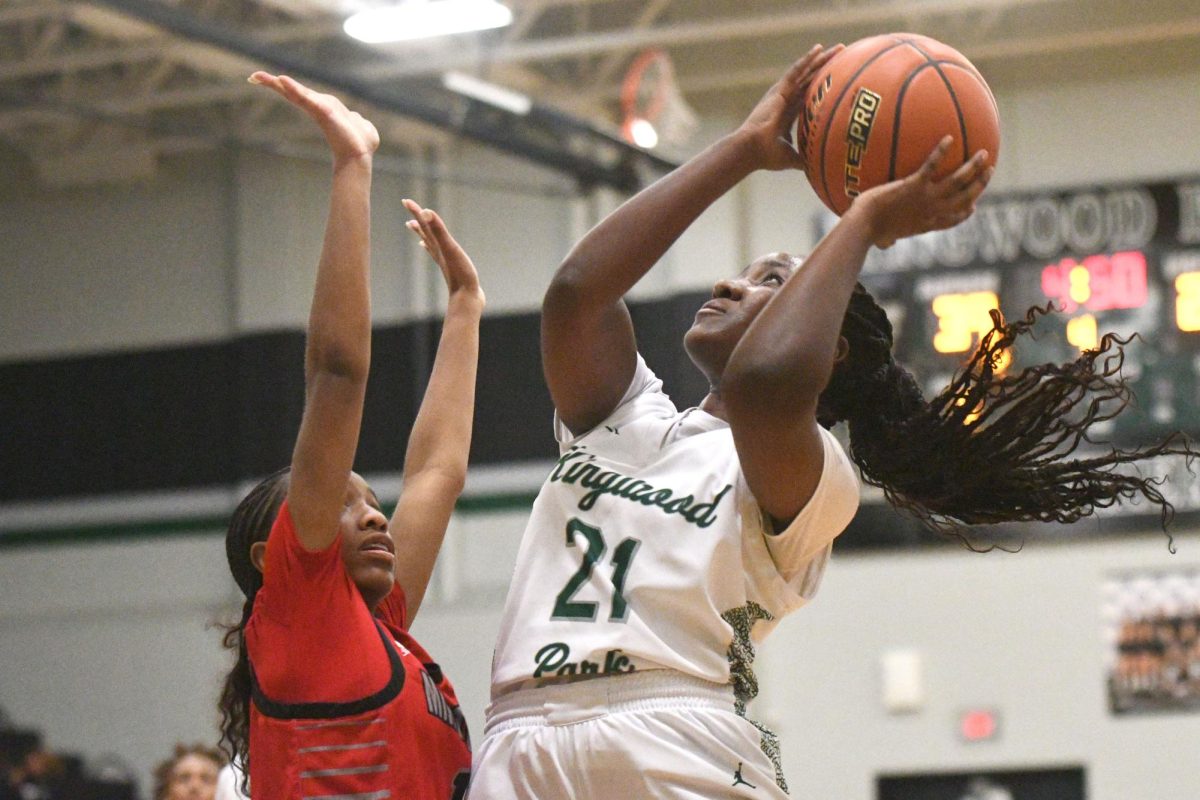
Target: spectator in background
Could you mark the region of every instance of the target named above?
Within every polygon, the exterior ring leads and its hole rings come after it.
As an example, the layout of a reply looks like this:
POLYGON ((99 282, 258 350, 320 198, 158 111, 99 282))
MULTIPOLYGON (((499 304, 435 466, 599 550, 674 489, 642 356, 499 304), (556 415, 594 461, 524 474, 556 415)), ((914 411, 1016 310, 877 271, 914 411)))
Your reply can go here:
POLYGON ((36 731, 16 729, 12 730, 0 730, 0 800, 53 800, 60 795, 52 790, 51 783, 60 771, 58 759, 44 749, 41 734, 36 731))
POLYGON ((218 749, 199 744, 188 745, 176 744, 172 757, 161 763, 155 770, 154 800, 214 800, 217 786, 218 774, 227 761, 218 749))

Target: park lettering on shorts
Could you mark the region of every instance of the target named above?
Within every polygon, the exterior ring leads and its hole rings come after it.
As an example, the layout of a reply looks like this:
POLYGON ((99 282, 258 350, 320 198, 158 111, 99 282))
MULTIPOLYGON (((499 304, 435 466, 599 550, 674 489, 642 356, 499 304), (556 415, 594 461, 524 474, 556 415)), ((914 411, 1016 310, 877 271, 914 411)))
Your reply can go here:
POLYGON ((590 510, 601 496, 607 495, 646 506, 657 506, 668 514, 677 514, 700 528, 707 528, 715 522, 718 507, 733 485, 727 484, 708 502, 698 502, 692 494, 676 497, 671 489, 658 488, 645 481, 601 468, 581 445, 570 448, 558 461, 548 481, 576 485, 589 490, 578 500, 578 509, 590 510))
POLYGON ((533 674, 534 679, 549 674, 561 676, 568 675, 595 675, 631 672, 636 671, 628 657, 622 654, 619 649, 613 649, 606 652, 603 664, 585 659, 578 663, 569 662, 570 648, 565 642, 554 642, 539 649, 534 658, 538 665, 533 674))

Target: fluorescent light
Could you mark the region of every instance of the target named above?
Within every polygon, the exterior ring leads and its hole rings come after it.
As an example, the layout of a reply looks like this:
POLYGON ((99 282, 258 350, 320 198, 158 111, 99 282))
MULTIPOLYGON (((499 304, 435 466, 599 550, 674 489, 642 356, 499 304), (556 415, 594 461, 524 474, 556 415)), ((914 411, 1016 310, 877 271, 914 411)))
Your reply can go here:
POLYGON ((647 120, 639 118, 632 121, 629 129, 631 138, 635 144, 644 149, 652 149, 658 144, 659 136, 653 124, 647 120))
POLYGON ((344 31, 353 38, 369 43, 380 43, 427 38, 507 26, 512 22, 512 11, 496 0, 408 0, 395 6, 366 10, 353 15, 344 22, 344 31))
POLYGON ((460 72, 446 72, 442 78, 443 86, 450 90, 482 102, 492 105, 519 115, 527 115, 532 107, 532 100, 524 94, 490 83, 460 72))

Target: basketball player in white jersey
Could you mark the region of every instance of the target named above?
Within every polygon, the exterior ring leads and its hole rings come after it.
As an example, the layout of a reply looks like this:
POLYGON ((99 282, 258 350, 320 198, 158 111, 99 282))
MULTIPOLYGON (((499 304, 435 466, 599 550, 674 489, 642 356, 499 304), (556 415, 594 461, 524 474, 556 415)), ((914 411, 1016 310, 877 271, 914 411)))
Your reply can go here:
POLYGON ((857 510, 859 485, 855 470, 835 438, 818 423, 819 397, 848 343, 839 334, 867 249, 966 219, 990 176, 978 156, 941 182, 932 177, 946 142, 917 175, 864 194, 805 262, 783 253, 761 257, 736 276, 719 282, 684 339, 687 352, 713 387, 699 407, 678 411, 639 355, 623 296, 708 206, 753 171, 803 166, 789 132, 812 76, 836 51, 817 47, 791 67, 739 129, 629 201, 582 239, 558 271, 544 299, 542 326, 543 366, 556 409, 555 430, 562 453, 536 500, 521 548, 492 665, 493 698, 470 792, 472 799, 784 798, 786 786, 773 734, 744 718, 745 705, 758 691, 751 668, 756 644, 782 617, 806 603, 817 590, 833 542, 857 510))

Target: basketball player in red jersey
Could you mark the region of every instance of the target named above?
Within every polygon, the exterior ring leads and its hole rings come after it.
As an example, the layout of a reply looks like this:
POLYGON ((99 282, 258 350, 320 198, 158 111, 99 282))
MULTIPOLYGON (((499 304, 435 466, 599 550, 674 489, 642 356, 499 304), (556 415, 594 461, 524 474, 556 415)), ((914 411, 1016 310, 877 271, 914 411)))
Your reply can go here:
POLYGON ((358 441, 370 358, 369 233, 372 156, 380 141, 375 126, 331 96, 319 94, 288 78, 258 72, 250 81, 269 87, 312 117, 324 134, 333 156, 332 200, 307 332, 305 408, 290 467, 264 480, 237 506, 225 542, 232 574, 246 596, 242 620, 225 639, 239 654, 222 695, 222 744, 230 757, 248 767, 250 796, 264 800, 323 797, 446 799, 465 795, 471 760, 467 730, 453 690, 436 664, 407 632, 425 591, 453 507, 465 480, 473 412, 479 324, 484 302, 475 268, 434 212, 404 201, 414 219, 408 223, 440 267, 450 293, 441 339, 429 384, 407 447, 403 491, 390 523, 368 484, 351 470, 358 441))

